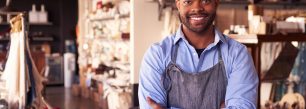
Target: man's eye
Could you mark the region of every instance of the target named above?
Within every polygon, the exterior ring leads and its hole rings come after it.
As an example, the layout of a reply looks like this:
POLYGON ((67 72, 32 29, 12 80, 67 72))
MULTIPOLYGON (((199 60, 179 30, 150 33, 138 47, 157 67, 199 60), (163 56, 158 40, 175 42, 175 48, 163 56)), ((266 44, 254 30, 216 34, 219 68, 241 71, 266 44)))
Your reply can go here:
POLYGON ((184 3, 182 4, 186 5, 191 4, 191 1, 190 0, 186 0, 182 2, 184 3))
POLYGON ((202 0, 202 4, 207 4, 211 3, 211 0, 202 0))

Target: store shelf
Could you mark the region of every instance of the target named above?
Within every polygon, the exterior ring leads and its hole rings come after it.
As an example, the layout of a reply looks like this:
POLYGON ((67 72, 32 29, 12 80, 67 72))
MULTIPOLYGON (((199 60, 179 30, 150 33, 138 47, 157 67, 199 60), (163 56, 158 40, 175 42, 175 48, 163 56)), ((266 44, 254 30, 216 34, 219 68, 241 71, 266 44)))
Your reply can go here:
MULTIPOLYGON (((110 17, 96 18, 91 18, 90 21, 101 21, 114 20, 116 19, 116 16, 110 16, 110 17)), ((130 17, 129 13, 128 15, 119 15, 119 19, 122 18, 129 18, 130 17)))
MULTIPOLYGON (((255 4, 265 6, 271 5, 275 5, 288 6, 305 6, 306 4, 306 2, 288 2, 284 1, 274 2, 262 1, 264 2, 259 2, 255 4)), ((250 2, 248 1, 243 1, 237 0, 239 1, 220 1, 220 4, 227 4, 246 5, 250 4, 250 2)))
POLYGON ((234 39, 239 42, 246 44, 257 44, 258 42, 257 35, 255 34, 241 35, 233 34, 232 34, 228 35, 228 36, 234 39))
POLYGON ((13 15, 17 15, 23 13, 27 13, 25 12, 0 12, 0 15, 9 15, 7 14, 13 15))
MULTIPOLYGON (((31 37, 30 40, 32 42, 50 42, 54 41, 54 38, 52 37, 31 37)), ((0 41, 0 43, 6 43, 10 41, 10 39, 8 38, 1 38, 0 41)))
POLYGON ((9 41, 11 39, 7 38, 1 38, 0 41, 0 43, 4 43, 9 41))
POLYGON ((32 36, 31 41, 40 42, 50 41, 54 41, 54 38, 52 37, 33 37, 32 36))
POLYGON ((10 24, 6 22, 2 22, 1 24, 0 22, 0 25, 7 26, 10 24))
MULTIPOLYGON (((50 26, 54 24, 51 22, 47 22, 45 23, 29 23, 30 25, 37 26, 50 26)), ((5 22, 1 23, 0 24, 0 25, 5 26, 9 26, 9 23, 5 22)))
POLYGON ((45 23, 30 23, 30 25, 34 25, 43 26, 50 26, 54 24, 51 22, 47 22, 45 23))
POLYGON ((271 35, 257 35, 253 34, 245 35, 236 35, 232 34, 228 35, 230 37, 238 41, 239 42, 246 44, 256 44, 260 42, 278 42, 295 41, 306 41, 306 34, 300 33, 292 33, 285 35, 281 34, 271 35))
POLYGON ((110 85, 111 86, 114 86, 118 88, 119 87, 123 88, 128 87, 130 87, 130 83, 126 82, 128 81, 113 78, 105 77, 106 76, 99 74, 95 74, 97 75, 93 75, 91 79, 99 83, 103 83, 104 85, 108 85, 108 89, 110 85))
POLYGON ((220 1, 220 4, 238 4, 245 5, 250 3, 247 1, 220 1))

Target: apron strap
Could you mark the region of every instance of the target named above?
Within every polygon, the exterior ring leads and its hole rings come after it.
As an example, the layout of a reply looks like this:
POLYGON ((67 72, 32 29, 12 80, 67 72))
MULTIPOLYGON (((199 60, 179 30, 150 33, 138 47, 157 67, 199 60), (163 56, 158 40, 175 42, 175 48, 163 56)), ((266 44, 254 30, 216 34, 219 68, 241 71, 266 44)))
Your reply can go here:
POLYGON ((174 63, 176 63, 177 56, 177 52, 179 47, 179 43, 178 45, 179 42, 178 42, 172 46, 172 50, 171 61, 174 63))
POLYGON ((221 44, 222 43, 218 43, 217 47, 218 51, 218 60, 219 62, 224 60, 222 58, 221 46, 220 48, 221 44))
MULTIPOLYGON (((218 44, 218 47, 217 48, 219 53, 218 54, 218 60, 219 62, 223 61, 222 57, 221 46, 221 42, 218 42, 217 46, 218 44)), ((219 37, 225 37, 225 35, 223 34, 219 37)))

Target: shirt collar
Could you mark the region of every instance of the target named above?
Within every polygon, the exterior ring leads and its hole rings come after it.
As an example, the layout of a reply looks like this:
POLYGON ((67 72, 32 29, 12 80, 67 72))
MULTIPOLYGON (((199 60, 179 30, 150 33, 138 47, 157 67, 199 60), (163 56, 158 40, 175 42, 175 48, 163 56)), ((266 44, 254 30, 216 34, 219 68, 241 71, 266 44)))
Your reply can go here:
MULTIPOLYGON (((221 41, 222 43, 226 43, 226 41, 224 36, 215 26, 215 36, 214 43, 215 45, 221 41)), ((183 39, 187 41, 183 32, 182 31, 182 23, 177 30, 175 36, 174 40, 174 44, 175 44, 181 39, 183 39)))

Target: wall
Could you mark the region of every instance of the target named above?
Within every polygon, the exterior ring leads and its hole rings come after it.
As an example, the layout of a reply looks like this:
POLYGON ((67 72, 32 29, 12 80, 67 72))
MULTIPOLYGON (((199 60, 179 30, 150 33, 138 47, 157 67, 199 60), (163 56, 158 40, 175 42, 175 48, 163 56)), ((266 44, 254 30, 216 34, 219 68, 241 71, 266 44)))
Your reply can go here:
POLYGON ((155 42, 161 41, 162 37, 161 33, 163 28, 163 21, 158 21, 158 4, 156 3, 148 2, 145 0, 132 0, 131 3, 132 3, 131 24, 131 43, 132 49, 131 53, 134 54, 131 58, 131 65, 133 65, 131 71, 132 73, 131 78, 132 76, 131 81, 133 84, 138 83, 139 79, 139 71, 142 59, 145 52, 148 48, 151 45, 155 42))

